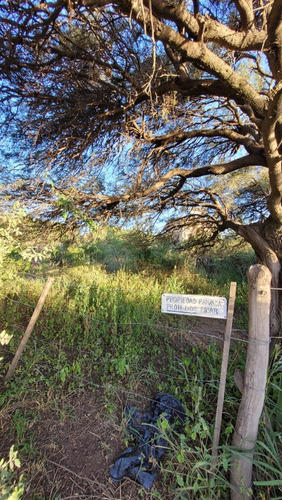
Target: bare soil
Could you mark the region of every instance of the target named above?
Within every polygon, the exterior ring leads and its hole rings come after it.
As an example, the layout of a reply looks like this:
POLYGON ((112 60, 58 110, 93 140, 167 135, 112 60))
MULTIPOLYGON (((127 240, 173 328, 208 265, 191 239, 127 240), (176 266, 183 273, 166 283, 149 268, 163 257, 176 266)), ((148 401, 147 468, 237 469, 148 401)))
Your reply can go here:
MULTIPOLYGON (((30 500, 69 500, 74 499, 124 500, 144 498, 148 500, 154 497, 153 492, 163 488, 160 481, 156 481, 151 493, 147 492, 139 485, 129 479, 125 479, 121 484, 116 484, 110 479, 109 472, 111 466, 126 447, 124 440, 124 431, 127 424, 123 414, 123 409, 126 404, 133 404, 122 394, 114 393, 110 396, 111 406, 105 408, 109 396, 99 389, 94 391, 88 390, 68 398, 53 410, 49 409, 40 413, 40 418, 32 425, 31 432, 34 437, 32 447, 36 459, 24 461, 21 472, 25 474, 25 491, 23 499, 30 500)), ((139 402, 139 409, 144 409, 149 405, 146 399, 139 402)))

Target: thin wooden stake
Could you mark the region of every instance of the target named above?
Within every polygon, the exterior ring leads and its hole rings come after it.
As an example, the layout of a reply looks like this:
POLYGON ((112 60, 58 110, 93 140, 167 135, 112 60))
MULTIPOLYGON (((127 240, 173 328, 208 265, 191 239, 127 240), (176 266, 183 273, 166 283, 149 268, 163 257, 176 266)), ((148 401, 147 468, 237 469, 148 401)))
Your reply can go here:
POLYGON ((220 382, 218 396, 216 415, 215 423, 215 427, 213 440, 212 457, 212 466, 214 466, 216 462, 216 458, 218 453, 218 447, 219 443, 221 426, 223 407, 225 389, 229 354, 234 311, 237 283, 235 282, 231 282, 229 296, 227 317, 225 335, 223 351, 221 369, 220 382))
POLYGON ((47 296, 54 280, 54 278, 49 277, 47 281, 40 297, 25 332, 23 337, 18 348, 5 377, 5 380, 8 380, 12 375, 17 366, 19 360, 22 354, 26 344, 32 332, 39 315, 43 306, 47 296))

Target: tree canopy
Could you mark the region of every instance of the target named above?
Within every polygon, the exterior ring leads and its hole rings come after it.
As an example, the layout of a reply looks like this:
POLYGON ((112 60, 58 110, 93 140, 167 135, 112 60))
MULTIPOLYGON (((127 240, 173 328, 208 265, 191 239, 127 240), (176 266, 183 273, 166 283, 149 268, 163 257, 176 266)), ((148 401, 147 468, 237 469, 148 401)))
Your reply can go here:
MULTIPOLYGON (((165 214, 171 221, 168 228, 204 223, 199 234, 202 242, 213 241, 220 231, 233 230, 251 244, 260 260, 271 269, 275 287, 280 283, 282 197, 282 15, 281 0, 210 0, 206 2, 174 0, 72 0, 36 1, 0 0, 1 73, 2 177, 2 187, 9 199, 28 199, 43 217, 106 217, 124 218, 149 214, 151 218, 165 214)), ((279 301, 276 297, 276 317, 279 301)))

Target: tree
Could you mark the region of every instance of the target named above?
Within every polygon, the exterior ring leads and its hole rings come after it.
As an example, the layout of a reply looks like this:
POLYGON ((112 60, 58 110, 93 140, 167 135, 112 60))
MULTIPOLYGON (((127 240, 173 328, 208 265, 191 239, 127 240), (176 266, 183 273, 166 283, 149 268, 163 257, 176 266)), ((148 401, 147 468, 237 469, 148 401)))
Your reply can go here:
MULTIPOLYGON (((35 1, 0 0, 2 53, 0 57, 1 73, 2 130, 5 135, 6 163, 12 166, 3 182, 6 194, 13 197, 31 199, 45 217, 91 217, 122 217, 165 214, 173 220, 169 227, 206 223, 200 235, 202 243, 212 242, 219 232, 231 230, 251 244, 259 260, 272 271, 272 288, 281 287, 282 223, 282 83, 281 79, 282 43, 281 0, 209 0, 202 5, 199 1, 167 0, 73 0, 35 1), (7 157, 9 141, 12 149, 7 157)), ((274 336, 280 328, 280 293, 273 289, 271 324, 271 332, 274 336)))

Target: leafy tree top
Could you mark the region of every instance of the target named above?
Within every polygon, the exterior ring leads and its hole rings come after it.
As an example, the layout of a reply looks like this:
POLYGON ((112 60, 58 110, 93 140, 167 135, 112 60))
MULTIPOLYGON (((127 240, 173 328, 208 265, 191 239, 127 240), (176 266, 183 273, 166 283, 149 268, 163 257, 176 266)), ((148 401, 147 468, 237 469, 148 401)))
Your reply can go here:
POLYGON ((264 254, 268 245, 280 255, 279 245, 272 245, 279 232, 282 218, 281 198, 282 190, 281 157, 281 87, 282 29, 280 0, 258 2, 249 0, 211 0, 203 4, 198 1, 141 0, 27 1, 0 0, 1 25, 0 36, 3 47, 0 62, 3 77, 1 91, 3 109, 2 130, 10 133, 4 144, 5 155, 18 160, 19 171, 8 172, 7 177, 15 182, 7 193, 14 197, 32 199, 46 217, 76 217, 83 212, 90 217, 106 216, 127 217, 133 213, 138 217, 147 212, 152 215, 168 212, 178 225, 205 219, 208 229, 203 239, 213 239, 220 230, 233 229, 253 245, 257 253, 264 254), (269 237, 265 247, 265 229, 255 229, 264 243, 253 234, 249 226, 250 221, 265 225, 267 220, 269 237))

